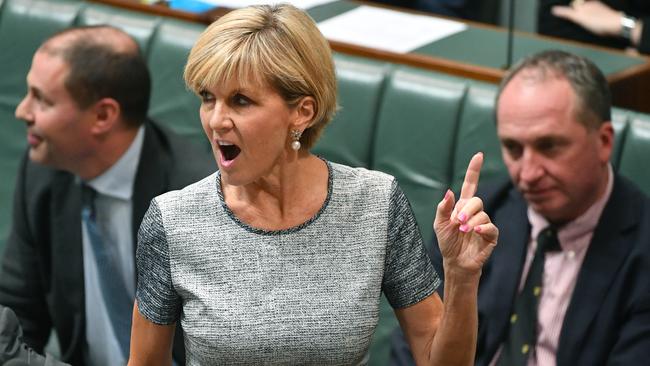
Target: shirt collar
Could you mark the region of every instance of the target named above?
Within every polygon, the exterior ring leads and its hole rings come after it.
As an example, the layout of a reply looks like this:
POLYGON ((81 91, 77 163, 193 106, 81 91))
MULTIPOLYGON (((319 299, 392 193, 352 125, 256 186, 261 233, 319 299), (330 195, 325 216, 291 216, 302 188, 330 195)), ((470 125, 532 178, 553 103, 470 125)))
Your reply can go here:
MULTIPOLYGON (((576 239, 594 230, 597 225, 603 210, 612 193, 614 176, 611 164, 608 164, 608 181, 605 192, 601 197, 580 216, 568 223, 558 229, 558 239, 563 249, 570 249, 575 250, 580 248, 574 248, 576 239)), ((549 226, 549 222, 541 215, 535 211, 529 206, 527 212, 529 221, 531 225, 531 237, 535 239, 542 230, 549 226)))
POLYGON ((144 126, 141 126, 130 146, 120 159, 101 175, 86 182, 91 187, 101 194, 124 200, 130 200, 133 193, 133 185, 144 139, 144 126))

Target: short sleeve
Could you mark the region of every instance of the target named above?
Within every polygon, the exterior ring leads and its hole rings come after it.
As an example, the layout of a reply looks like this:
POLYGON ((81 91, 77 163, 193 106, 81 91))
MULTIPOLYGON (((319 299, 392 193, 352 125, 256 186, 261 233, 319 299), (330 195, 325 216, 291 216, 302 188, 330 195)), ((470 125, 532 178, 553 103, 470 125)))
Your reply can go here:
POLYGON ((440 278, 433 267, 423 244, 421 234, 409 203, 396 181, 393 181, 389 207, 387 234, 388 241, 386 254, 385 269, 382 288, 389 302, 393 308, 404 308, 419 302, 429 296, 437 289, 441 282, 440 278))
POLYGON ((169 250, 160 210, 154 198, 143 219, 138 234, 138 242, 136 256, 136 261, 138 277, 136 296, 139 312, 151 322, 161 325, 167 325, 175 323, 178 319, 181 308, 181 300, 173 286, 171 275, 169 250))

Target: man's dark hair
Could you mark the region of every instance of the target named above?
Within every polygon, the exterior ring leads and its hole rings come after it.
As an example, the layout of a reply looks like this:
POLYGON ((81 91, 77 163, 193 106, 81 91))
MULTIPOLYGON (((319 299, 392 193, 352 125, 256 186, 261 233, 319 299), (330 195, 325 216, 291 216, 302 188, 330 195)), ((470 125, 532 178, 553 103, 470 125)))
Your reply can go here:
POLYGON ((146 120, 149 104, 151 88, 151 80, 149 70, 136 42, 122 31, 109 26, 87 26, 67 29, 50 37, 39 50, 61 57, 69 67, 69 71, 64 83, 67 91, 82 109, 103 98, 112 98, 120 104, 122 119, 132 126, 138 126, 146 120))
POLYGON ((497 92, 497 106, 502 92, 509 82, 523 71, 535 71, 534 77, 542 81, 552 78, 564 78, 568 81, 577 97, 578 105, 576 111, 576 119, 588 128, 597 128, 603 123, 611 120, 611 93, 606 78, 596 65, 586 58, 557 50, 548 50, 527 57, 518 62, 504 77, 497 92))

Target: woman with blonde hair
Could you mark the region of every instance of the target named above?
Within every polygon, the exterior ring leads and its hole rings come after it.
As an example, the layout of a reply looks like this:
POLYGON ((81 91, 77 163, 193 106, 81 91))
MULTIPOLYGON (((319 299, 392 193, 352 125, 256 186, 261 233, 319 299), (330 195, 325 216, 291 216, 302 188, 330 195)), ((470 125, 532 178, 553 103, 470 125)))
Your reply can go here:
POLYGON ((445 260, 445 304, 435 291, 441 282, 427 256, 411 208, 395 179, 387 174, 332 163, 310 154, 310 149, 336 110, 336 80, 330 48, 309 15, 289 5, 248 7, 228 13, 206 29, 192 49, 185 70, 185 83, 201 97, 200 118, 220 171, 180 191, 170 192, 154 199, 141 226, 137 256, 138 286, 133 316, 130 365, 169 365, 175 324, 180 321, 184 332, 187 360, 190 365, 282 364, 363 365, 378 319, 380 295, 384 292, 394 309, 419 364, 448 365, 473 364, 477 323, 476 299, 481 268, 496 243, 498 230, 482 210, 482 202, 474 196, 483 157, 477 153, 470 163, 458 204, 449 190, 439 205, 434 225, 445 260))

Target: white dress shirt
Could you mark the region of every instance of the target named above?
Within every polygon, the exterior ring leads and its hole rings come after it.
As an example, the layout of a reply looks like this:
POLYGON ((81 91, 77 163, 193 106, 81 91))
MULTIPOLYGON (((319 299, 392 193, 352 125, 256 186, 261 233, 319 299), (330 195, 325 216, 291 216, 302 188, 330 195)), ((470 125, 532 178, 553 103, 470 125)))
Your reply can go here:
MULTIPOLYGON (((97 222, 104 244, 108 246, 120 267, 115 276, 115 281, 122 281, 131 299, 135 297, 135 273, 132 216, 132 201, 133 187, 144 138, 144 127, 141 127, 131 145, 119 160, 104 173, 86 183, 96 191, 95 206, 97 222)), ((82 222, 85 304, 85 320, 86 342, 84 356, 86 364, 99 366, 108 365, 126 365, 129 355, 123 355, 113 330, 102 294, 95 258, 86 228, 82 222)))

